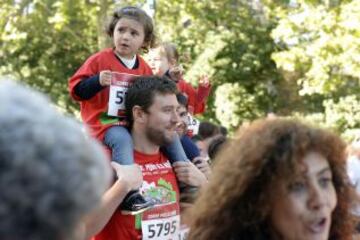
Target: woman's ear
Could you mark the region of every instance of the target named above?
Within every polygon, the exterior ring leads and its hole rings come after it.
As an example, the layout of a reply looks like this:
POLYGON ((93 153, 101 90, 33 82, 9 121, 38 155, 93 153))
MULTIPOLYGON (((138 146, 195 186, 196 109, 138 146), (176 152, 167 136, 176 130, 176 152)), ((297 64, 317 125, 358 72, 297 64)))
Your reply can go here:
POLYGON ((132 110, 133 116, 134 123, 135 122, 142 123, 146 122, 145 121, 146 114, 140 106, 136 105, 135 105, 132 110))

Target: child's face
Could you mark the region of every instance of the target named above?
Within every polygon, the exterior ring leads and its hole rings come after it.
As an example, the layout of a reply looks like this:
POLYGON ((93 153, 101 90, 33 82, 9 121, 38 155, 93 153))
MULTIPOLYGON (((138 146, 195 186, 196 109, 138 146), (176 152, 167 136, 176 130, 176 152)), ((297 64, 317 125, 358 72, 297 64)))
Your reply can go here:
POLYGON ((171 66, 170 62, 168 60, 164 54, 162 54, 160 48, 150 49, 147 59, 148 59, 148 63, 152 70, 155 75, 159 76, 163 76, 166 72, 171 66))
POLYGON ((116 53, 125 58, 131 58, 138 53, 139 49, 144 45, 144 40, 145 36, 144 29, 143 25, 139 22, 135 20, 128 18, 121 18, 115 26, 113 34, 113 40, 115 48, 116 53))

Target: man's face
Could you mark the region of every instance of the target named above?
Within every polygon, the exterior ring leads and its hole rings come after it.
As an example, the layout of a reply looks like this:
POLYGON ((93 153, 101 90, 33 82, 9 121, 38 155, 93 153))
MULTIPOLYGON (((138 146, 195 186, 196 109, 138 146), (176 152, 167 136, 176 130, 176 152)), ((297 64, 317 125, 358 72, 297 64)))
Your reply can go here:
POLYGON ((186 134, 187 130, 188 122, 188 114, 187 110, 185 106, 180 104, 178 110, 178 114, 180 118, 180 120, 178 124, 176 129, 177 133, 181 136, 185 134, 186 134))
POLYGON ((152 142, 160 146, 166 145, 172 142, 175 132, 176 126, 179 121, 179 117, 177 112, 178 106, 178 102, 175 94, 166 94, 164 95, 160 94, 156 94, 154 98, 153 103, 148 110, 145 126, 145 134, 148 139, 152 142))

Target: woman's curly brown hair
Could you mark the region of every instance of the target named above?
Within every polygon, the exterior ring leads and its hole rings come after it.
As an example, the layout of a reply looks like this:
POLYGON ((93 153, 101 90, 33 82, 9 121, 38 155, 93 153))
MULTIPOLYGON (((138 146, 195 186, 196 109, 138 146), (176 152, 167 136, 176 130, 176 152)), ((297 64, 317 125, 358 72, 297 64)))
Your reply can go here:
POLYGON ((189 239, 194 240, 229 239, 271 239, 269 218, 272 193, 271 188, 276 180, 289 180, 299 168, 300 162, 308 152, 313 151, 321 154, 327 159, 332 173, 334 186, 336 191, 338 202, 332 214, 332 221, 329 236, 329 240, 346 240, 351 239, 353 224, 349 209, 353 199, 353 191, 349 183, 345 167, 345 144, 338 136, 328 131, 306 125, 298 121, 278 118, 271 120, 258 120, 253 123, 228 145, 216 161, 212 178, 208 186, 203 191, 193 208, 191 219, 189 239))

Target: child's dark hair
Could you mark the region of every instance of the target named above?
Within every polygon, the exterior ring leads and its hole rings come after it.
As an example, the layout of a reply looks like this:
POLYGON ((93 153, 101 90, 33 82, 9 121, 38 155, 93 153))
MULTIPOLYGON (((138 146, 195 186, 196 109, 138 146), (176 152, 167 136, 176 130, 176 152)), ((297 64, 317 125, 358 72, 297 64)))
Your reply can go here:
POLYGON ((155 47, 155 43, 156 39, 155 35, 153 22, 150 16, 148 16, 146 12, 143 10, 139 8, 131 6, 130 6, 115 10, 106 29, 106 34, 107 32, 108 36, 112 38, 115 27, 118 21, 122 18, 126 18, 134 20, 142 24, 144 28, 144 46, 142 47, 145 52, 147 52, 149 48, 155 47))

